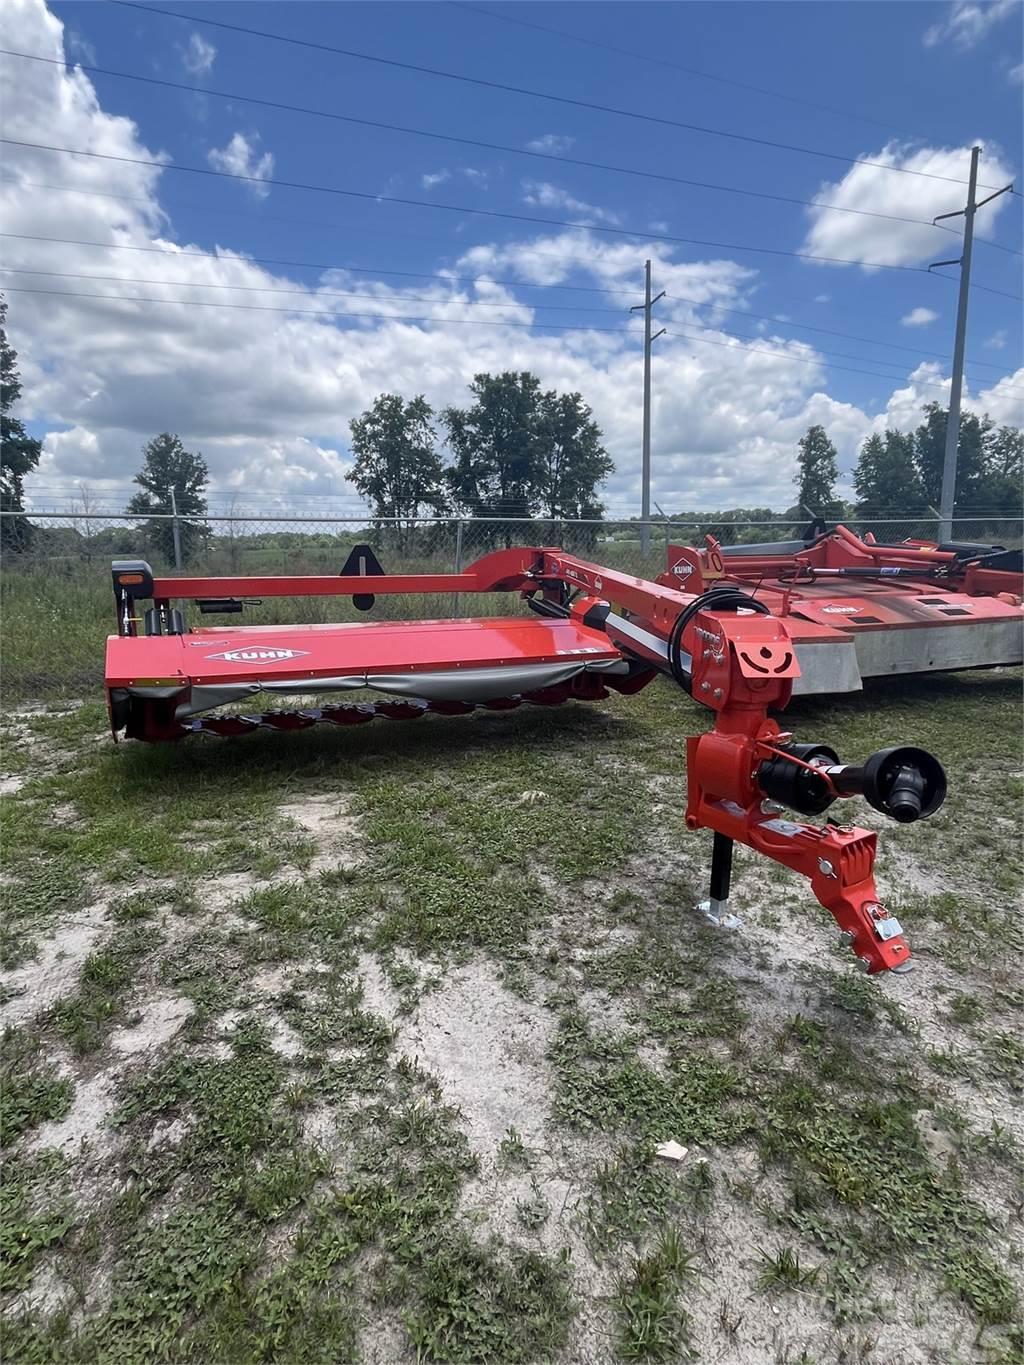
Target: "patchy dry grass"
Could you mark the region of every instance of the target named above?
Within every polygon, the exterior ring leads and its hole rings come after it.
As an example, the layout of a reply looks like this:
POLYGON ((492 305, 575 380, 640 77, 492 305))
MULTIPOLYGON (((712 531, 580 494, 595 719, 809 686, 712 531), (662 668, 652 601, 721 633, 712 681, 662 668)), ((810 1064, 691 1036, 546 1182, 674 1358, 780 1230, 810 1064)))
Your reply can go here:
POLYGON ((692 913, 705 879, 709 840, 683 832, 684 739, 705 717, 668 683, 609 703, 168 746, 109 745, 98 706, 14 713, 5 729, 5 836, 2 1102, 1 1295, 4 1358, 20 1362, 508 1362, 648 1361, 1002 1363, 1021 1359, 1022 1122, 1019 673, 895 683, 840 702, 801 702, 790 714, 801 738, 828 741, 852 759, 897 740, 935 749, 950 769, 950 802, 930 823, 882 830, 879 884, 906 924, 918 969, 908 977, 865 980, 835 943, 834 928, 796 879, 739 853, 735 897, 746 927, 723 934, 692 913), (669 1137, 690 1149, 678 1165, 653 1155, 669 1137))

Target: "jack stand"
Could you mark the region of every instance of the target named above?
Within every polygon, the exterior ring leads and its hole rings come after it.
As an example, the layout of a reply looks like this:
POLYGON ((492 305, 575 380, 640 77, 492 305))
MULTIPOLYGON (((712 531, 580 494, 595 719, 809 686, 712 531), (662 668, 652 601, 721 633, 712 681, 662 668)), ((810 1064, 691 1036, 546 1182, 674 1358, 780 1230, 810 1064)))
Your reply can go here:
POLYGON ((697 909, 716 927, 734 930, 742 927, 742 918, 728 911, 734 841, 715 830, 713 838, 712 863, 710 881, 710 898, 699 903, 697 909))

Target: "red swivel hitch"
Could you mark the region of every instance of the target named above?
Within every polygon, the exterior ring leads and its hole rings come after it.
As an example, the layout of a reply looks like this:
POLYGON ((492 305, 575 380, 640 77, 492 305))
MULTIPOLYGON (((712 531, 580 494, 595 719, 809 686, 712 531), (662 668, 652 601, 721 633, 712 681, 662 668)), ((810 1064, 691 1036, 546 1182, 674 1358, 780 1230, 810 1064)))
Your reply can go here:
POLYGON ((860 766, 844 765, 829 746, 794 743, 768 714, 787 705, 799 667, 784 621, 760 614, 751 598, 746 607, 738 600, 711 602, 673 632, 674 672, 693 695, 717 713, 713 730, 687 741, 688 784, 687 827, 714 831, 709 912, 719 923, 726 917, 734 842, 740 842, 807 877, 819 902, 830 911, 866 972, 910 970, 910 952, 898 920, 880 902, 873 879, 876 833, 829 823, 821 827, 785 815, 783 806, 805 815, 820 815, 839 798, 860 795, 886 816, 905 824, 932 814, 943 802, 947 784, 941 764, 926 751, 907 746, 881 750, 860 766), (691 646, 689 657, 682 650, 684 631, 691 646))

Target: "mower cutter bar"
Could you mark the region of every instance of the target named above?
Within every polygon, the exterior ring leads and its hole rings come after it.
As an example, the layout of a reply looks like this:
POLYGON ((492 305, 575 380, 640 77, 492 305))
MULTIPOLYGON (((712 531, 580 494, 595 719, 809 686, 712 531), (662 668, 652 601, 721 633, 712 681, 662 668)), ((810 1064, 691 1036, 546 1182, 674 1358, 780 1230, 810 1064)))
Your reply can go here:
POLYGON ((441 701, 418 698, 332 705, 294 710, 274 710, 256 715, 218 715, 195 718, 181 723, 181 735, 209 734, 221 737, 237 737, 262 729, 285 732, 307 729, 322 722, 344 727, 364 724, 378 718, 393 720, 414 720, 429 713, 446 716, 466 716, 477 710, 510 711, 523 705, 554 706, 569 700, 592 701, 605 699, 609 693, 598 683, 590 688, 563 684, 528 694, 493 698, 478 702, 441 701))

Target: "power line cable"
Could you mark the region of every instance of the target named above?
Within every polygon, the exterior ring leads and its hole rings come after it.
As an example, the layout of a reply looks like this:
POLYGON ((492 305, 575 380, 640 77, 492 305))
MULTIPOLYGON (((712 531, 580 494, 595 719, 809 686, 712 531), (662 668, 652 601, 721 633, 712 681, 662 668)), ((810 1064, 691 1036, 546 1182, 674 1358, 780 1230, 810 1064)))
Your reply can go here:
MULTIPOLYGON (((112 244, 0 232, 0 237, 120 251, 134 251, 178 257, 185 256, 227 262, 284 266, 299 269, 332 270, 418 276, 417 272, 388 271, 375 268, 307 262, 284 261, 274 258, 221 256, 213 252, 190 251, 123 244, 112 244)), ((727 306, 715 300, 699 300, 676 294, 665 294, 669 299, 691 305, 749 317, 783 326, 900 350, 917 356, 945 361, 949 358, 942 353, 790 321, 727 306)), ((301 290, 284 290, 243 285, 207 284, 182 281, 128 280, 122 277, 80 273, 4 268, 9 273, 60 276, 75 278, 189 287, 222 288, 304 294, 301 290)), ((486 276, 427 275, 423 278, 437 279, 446 283, 487 283, 512 288, 561 289, 566 288, 582 292, 595 292, 633 298, 633 291, 590 289, 586 286, 532 285, 520 286, 518 281, 498 280, 486 276)), ((1016 372, 990 363, 971 360, 970 365, 996 370, 1001 377, 1011 377, 1016 372)), ((568 304, 563 311, 618 313, 615 309, 580 308, 568 304)), ((318 290, 319 296, 328 293, 332 297, 370 297, 364 294, 351 295, 318 290)), ((453 301, 412 299, 408 296, 392 295, 391 298, 440 303, 453 301)), ((509 307, 523 301, 511 303, 495 303, 488 306, 509 307)), ((868 363, 897 364, 881 358, 868 363)), ((535 305, 528 302, 523 306, 550 308, 550 305, 535 305)), ((477 301, 462 300, 466 305, 477 301)))
POLYGON ((331 309, 308 309, 290 308, 273 305, 243 304, 203 300, 180 300, 32 288, 21 286, 6 286, 3 292, 136 303, 156 304, 186 308, 227 308, 236 310, 270 312, 298 316, 363 319, 381 322, 429 323, 442 326, 457 325, 543 329, 579 332, 611 332, 640 336, 639 332, 630 327, 589 327, 563 323, 521 322, 498 319, 450 319, 431 316, 411 316, 374 312, 360 312, 331 309))
MULTIPOLYGON (((148 205, 152 208, 154 203, 152 196, 127 195, 72 186, 0 176, 0 184, 93 196, 148 205)), ((330 220, 302 216, 268 213, 260 209, 259 222, 279 222, 347 232, 351 225, 330 220)), ((242 218, 252 223, 252 210, 233 210, 192 200, 178 200, 173 207, 194 209, 211 215, 242 218)), ((635 291, 600 289, 574 285, 522 281, 510 282, 523 288, 544 289, 560 289, 578 292, 596 292, 635 297, 635 291)), ((531 250, 515 245, 516 256, 581 264, 579 255, 531 250)), ((420 272, 390 271, 373 267, 374 274, 407 274, 420 278, 453 279, 451 275, 420 272)), ((413 234, 416 242, 451 245, 451 238, 427 238, 417 232, 413 234)), ((160 216, 170 219, 170 212, 159 208, 160 216)), ((356 271, 368 268, 332 266, 356 271)), ((463 279, 488 278, 462 276, 463 279)))
MULTIPOLYGON (((948 354, 857 335, 798 322, 769 315, 763 315, 747 310, 729 307, 714 300, 699 300, 666 292, 665 297, 670 300, 773 323, 777 326, 809 331, 826 335, 899 350, 913 355, 945 361, 949 360, 948 354)), ((1011 369, 988 362, 971 360, 967 362, 976 367, 996 370, 1002 377, 1009 377, 1016 373, 1016 369, 1011 369)), ((870 363, 898 363, 894 362, 873 361, 870 363)))
POLYGON ((490 10, 485 7, 460 0, 447 0, 450 8, 476 13, 490 19, 517 25, 616 54, 643 61, 691 76, 838 116, 867 123, 909 137, 925 141, 924 136, 863 114, 837 108, 780 91, 769 89, 697 68, 691 67, 660 57, 615 45, 607 42, 558 29, 513 15, 490 10))
MULTIPOLYGON (((635 298, 635 291, 566 284, 536 283, 498 279, 487 275, 472 276, 399 270, 334 263, 301 262, 244 255, 224 255, 216 252, 70 239, 30 234, 0 232, 0 237, 108 250, 130 251, 179 257, 194 257, 227 262, 237 261, 243 264, 271 265, 295 269, 307 269, 439 280, 448 283, 483 283, 515 288, 545 289, 635 298)), ((577 261, 575 257, 556 257, 555 259, 577 261)))
MULTIPOLYGON (((957 235, 956 229, 922 219, 861 209, 675 176, 662 173, 592 161, 560 154, 533 151, 528 149, 376 121, 349 115, 154 77, 0 48, 1 55, 107 76, 225 100, 254 104, 262 107, 456 144, 662 182, 780 203, 922 226, 957 235)), ((1000 243, 979 239, 979 243, 1017 255, 1024 253, 1000 243)))
MULTIPOLYGON (((394 295, 383 297, 361 293, 297 290, 258 286, 195 282, 179 280, 158 280, 143 278, 5 267, 0 266, 0 273, 115 283, 162 287, 237 290, 248 292, 266 292, 274 294, 298 295, 313 303, 320 298, 357 298, 369 303, 388 305, 394 302, 415 302, 442 307, 454 304, 460 306, 480 306, 498 308, 539 307, 556 311, 593 313, 622 317, 621 310, 606 308, 580 308, 570 305, 530 305, 514 300, 503 303, 453 299, 433 299, 420 296, 394 295)), ((876 365, 880 364, 900 369, 901 362, 840 352, 820 350, 819 354, 876 365)), ((737 339, 754 340, 765 340, 766 338, 735 332, 716 326, 712 329, 737 339)), ((458 321, 441 317, 418 319, 425 321, 458 321)), ((168 299, 163 302, 189 304, 192 300, 168 299)), ((378 315, 385 320, 394 315, 382 313, 378 315)), ((743 314, 752 318, 765 315, 743 314)), ((341 316, 361 316, 356 314, 341 314, 341 316)), ((1002 377, 1012 377, 1011 371, 1002 377)), ((891 378, 902 378, 902 373, 891 378)), ((542 327, 548 324, 538 323, 542 327)), ((947 359, 940 355, 939 359, 947 359)))
MULTIPOLYGON (((712 248, 810 260, 825 263, 935 275, 922 267, 830 257, 772 248, 733 244, 564 220, 391 196, 333 186, 325 186, 174 163, 57 146, 1 137, 0 144, 138 165, 268 186, 329 194, 367 201, 420 208, 602 233, 615 236, 677 244, 707 246, 712 248)), ((971 287, 1019 301, 1024 298, 972 282, 971 287)), ((129 0, 108 0, 108 3, 129 3, 129 0)))
POLYGON ((862 165, 880 170, 961 184, 967 182, 958 178, 877 163, 863 159, 715 128, 498 82, 300 38, 138 3, 134 0, 107 0, 111 4, 198 24, 404 70, 523 96, 679 129, 827 159, 853 165, 862 165))
POLYGON ((623 318, 623 309, 589 307, 576 305, 538 304, 515 299, 503 301, 415 296, 396 294, 381 296, 365 292, 346 292, 313 288, 300 289, 184 280, 165 280, 74 272, 67 272, 0 266, 0 273, 95 281, 189 288, 232 290, 302 296, 312 302, 319 298, 361 299, 371 303, 414 302, 429 305, 491 308, 502 309, 527 307, 551 311, 599 314, 623 318))
MULTIPOLYGON (((470 319, 445 319, 374 313, 360 313, 328 309, 323 310, 293 309, 270 305, 235 304, 216 301, 174 300, 62 290, 51 290, 10 285, 4 292, 116 302, 152 304, 188 309, 197 307, 266 312, 296 316, 332 318, 359 318, 379 322, 428 323, 439 326, 488 326, 497 328, 508 327, 583 333, 615 333, 640 337, 643 333, 628 327, 577 327, 567 324, 526 323, 470 319)), ((745 354, 762 354, 780 361, 846 371, 893 383, 902 377, 837 364, 824 359, 794 356, 786 352, 768 351, 763 348, 746 347, 745 354)), ((666 334, 675 338, 729 347, 729 343, 702 336, 673 332, 666 334)), ((938 381, 919 379, 913 381, 923 387, 946 388, 946 384, 938 381)), ((743 334, 722 333, 736 339, 746 339, 743 334)))
MULTIPOLYGON (((822 365, 826 368, 843 370, 893 382, 894 377, 877 372, 857 369, 824 361, 786 355, 782 356, 775 352, 749 346, 744 348, 746 354, 763 354, 774 358, 790 360, 795 363, 822 365)), ((696 334, 666 331, 665 335, 671 338, 698 342, 736 350, 727 342, 696 334)), ((948 381, 927 380, 907 376, 907 381, 923 387, 948 389, 948 381)), ((733 333, 722 333, 732 338, 739 340, 753 340, 747 334, 733 333)), ((1024 390, 1010 390, 1011 393, 1024 393, 1024 390)))

